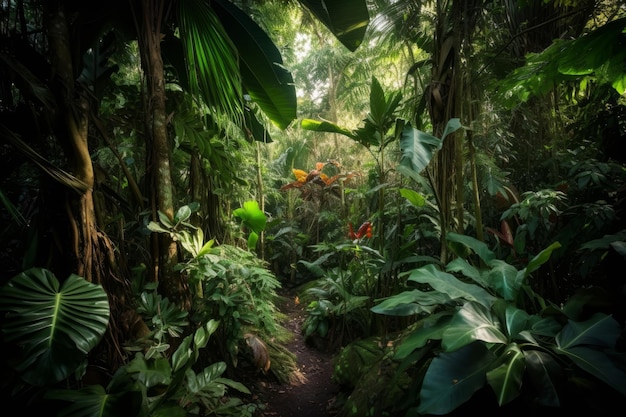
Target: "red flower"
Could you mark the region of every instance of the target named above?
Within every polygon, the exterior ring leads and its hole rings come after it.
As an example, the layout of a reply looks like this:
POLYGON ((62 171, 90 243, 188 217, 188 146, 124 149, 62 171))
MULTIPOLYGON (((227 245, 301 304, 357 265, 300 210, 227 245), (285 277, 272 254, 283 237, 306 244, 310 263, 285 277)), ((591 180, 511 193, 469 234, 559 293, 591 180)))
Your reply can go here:
POLYGON ((360 239, 365 236, 368 238, 372 238, 372 226, 371 222, 366 221, 361 225, 356 233, 353 231, 353 227, 352 222, 348 224, 349 228, 349 232, 348 234, 349 238, 353 240, 356 239, 360 239))

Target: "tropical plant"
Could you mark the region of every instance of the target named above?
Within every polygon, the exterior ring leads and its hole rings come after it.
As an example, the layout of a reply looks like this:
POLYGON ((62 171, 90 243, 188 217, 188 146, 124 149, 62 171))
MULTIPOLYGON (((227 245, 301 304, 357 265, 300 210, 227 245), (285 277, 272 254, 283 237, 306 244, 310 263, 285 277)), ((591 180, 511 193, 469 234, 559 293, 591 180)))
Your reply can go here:
POLYGON ((222 376, 226 368, 225 362, 216 362, 195 373, 193 369, 199 358, 202 349, 206 347, 210 337, 220 324, 216 321, 209 321, 183 340, 171 357, 155 356, 149 359, 141 352, 136 353, 134 358, 115 373, 106 388, 100 385, 91 385, 75 390, 54 389, 46 393, 46 398, 71 403, 62 412, 68 416, 135 416, 139 415, 160 416, 211 415, 209 414, 252 416, 256 408, 254 404, 246 404, 239 397, 228 396, 228 390, 232 389, 244 394, 251 394, 243 384, 222 376))
MULTIPOLYGON (((179 208, 173 222, 163 215, 160 223, 150 222, 147 227, 154 232, 171 234, 174 241, 178 241, 190 256, 176 268, 184 273, 194 294, 191 320, 199 325, 212 320, 220 321, 217 330, 214 358, 223 360, 235 368, 242 358, 259 370, 272 374, 282 381, 287 381, 295 367, 295 357, 282 346, 291 336, 280 323, 284 317, 278 310, 275 304, 278 298, 276 291, 281 284, 269 270, 266 262, 258 258, 253 252, 230 245, 215 245, 213 240, 204 243, 203 231, 187 222, 198 205, 190 204, 179 208)), ((249 204, 235 215, 254 230, 261 230, 265 223, 265 217, 256 204, 249 204)))
POLYGON ((11 363, 21 380, 35 386, 43 386, 52 385, 70 377, 80 368, 84 371, 89 353, 97 346, 107 329, 109 318, 109 305, 106 293, 101 286, 90 283, 74 273, 61 283, 50 271, 42 268, 32 268, 17 275, 4 285, 0 297, 0 309, 3 313, 2 330, 4 341, 8 344, 20 348, 14 351, 19 356, 7 358, 7 362, 11 363))
MULTIPOLYGON (((314 249, 318 256, 314 262, 299 260, 316 278, 300 287, 301 302, 306 303, 306 316, 302 326, 302 332, 305 338, 312 340, 319 338, 326 341, 325 349, 334 350, 361 336, 368 335, 371 330, 371 315, 368 310, 372 294, 374 294, 379 272, 383 264, 383 259, 378 252, 356 240, 354 242, 337 244, 324 244, 314 245, 314 249)), ((368 238, 364 234, 363 239, 368 238)))
POLYGON ((596 392, 607 386, 617 399, 626 395, 626 371, 620 358, 624 355, 617 350, 617 341, 623 331, 617 321, 609 314, 589 308, 593 297, 584 291, 568 300, 562 308, 543 299, 530 288, 528 279, 560 245, 556 242, 540 252, 521 270, 497 258, 486 245, 470 237, 452 233, 448 235, 448 242, 460 256, 446 265, 445 271, 431 264, 405 273, 410 289, 388 298, 371 309, 376 313, 394 315, 415 315, 419 319, 393 348, 393 358, 401 363, 399 369, 413 368, 417 382, 407 389, 406 396, 413 399, 412 413, 441 415, 451 413, 487 386, 491 388, 495 402, 501 407, 511 404, 524 405, 526 410, 538 409, 545 410, 577 404, 576 395, 583 395, 590 400, 585 406, 593 408, 591 391, 596 392))
POLYGON ((216 362, 196 374, 193 369, 210 337, 218 327, 218 321, 211 320, 183 340, 172 354, 168 341, 181 335, 183 328, 188 326, 187 313, 157 294, 142 293, 139 310, 150 325, 148 332, 128 346, 128 352, 136 352, 133 359, 119 369, 105 387, 96 381, 106 378, 87 357, 95 353, 109 324, 109 307, 106 294, 101 286, 90 283, 75 275, 71 275, 61 284, 51 272, 41 268, 32 268, 16 276, 4 286, 0 300, 0 309, 3 313, 2 331, 6 345, 20 348, 10 350, 17 354, 6 361, 12 365, 11 379, 3 382, 15 384, 20 388, 12 393, 16 402, 34 388, 38 393, 27 401, 26 408, 34 411, 46 406, 48 411, 57 410, 60 416, 129 416, 148 415, 153 416, 222 413, 252 416, 256 408, 255 404, 246 404, 239 398, 227 396, 228 387, 246 395, 251 392, 240 383, 222 376, 226 369, 226 362, 216 362))

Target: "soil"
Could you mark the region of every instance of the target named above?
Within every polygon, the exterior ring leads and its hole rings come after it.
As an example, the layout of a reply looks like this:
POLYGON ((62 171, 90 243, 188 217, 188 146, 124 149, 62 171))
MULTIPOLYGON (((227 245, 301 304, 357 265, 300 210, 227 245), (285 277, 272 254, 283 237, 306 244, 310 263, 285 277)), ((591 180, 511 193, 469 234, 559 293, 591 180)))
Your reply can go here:
POLYGON ((332 365, 333 354, 319 349, 307 343, 301 333, 301 326, 306 316, 305 307, 297 301, 297 291, 285 289, 282 295, 285 301, 278 306, 281 311, 287 315, 287 322, 283 325, 295 334, 293 340, 286 347, 297 356, 297 377, 289 384, 282 384, 270 381, 258 381, 257 392, 263 406, 258 417, 324 417, 335 416, 337 411, 333 409, 334 400, 339 391, 339 387, 332 382, 333 363, 332 365))

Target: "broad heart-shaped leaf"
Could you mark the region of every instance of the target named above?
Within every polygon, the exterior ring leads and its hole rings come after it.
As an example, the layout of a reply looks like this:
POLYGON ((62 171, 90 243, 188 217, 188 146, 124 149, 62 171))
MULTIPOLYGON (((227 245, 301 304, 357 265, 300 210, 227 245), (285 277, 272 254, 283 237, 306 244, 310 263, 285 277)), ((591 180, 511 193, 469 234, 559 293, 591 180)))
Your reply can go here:
POLYGON ((445 352, 434 358, 425 375, 420 393, 420 403, 417 411, 421 414, 445 415, 451 412, 470 399, 474 393, 483 387, 486 382, 486 373, 493 365, 497 357, 481 343, 475 342, 453 352, 445 352))
POLYGON ((344 0, 340 1, 332 0, 299 0, 299 2, 308 8, 337 38, 343 45, 351 51, 355 51, 362 42, 369 20, 369 14, 366 0, 344 0))
POLYGON ((284 66, 281 54, 276 46, 264 30, 260 28, 254 20, 228 0, 215 0, 210 3, 219 17, 226 32, 238 51, 240 64, 240 72, 245 89, 252 99, 276 126, 282 129, 286 129, 296 117, 297 104, 295 87, 292 75, 284 66))
POLYGON ((101 286, 93 284, 72 273, 60 286, 57 279, 50 271, 40 268, 32 268, 11 279, 2 289, 0 296, 0 310, 7 312, 2 328, 6 341, 15 343, 23 348, 21 360, 15 365, 24 380, 35 386, 51 384, 65 379, 86 359, 86 355, 99 343, 107 328, 109 317, 109 305, 107 295, 101 286))
POLYGON ((450 300, 445 294, 435 291, 425 292, 415 289, 410 291, 406 291, 396 294, 385 299, 380 303, 372 307, 370 310, 375 313, 393 316, 406 316, 424 313, 431 313, 440 305, 447 304, 450 300))
POLYGON ((569 321, 555 339, 557 346, 556 351, 568 356, 577 366, 611 386, 624 395, 626 395, 626 372, 615 365, 607 354, 601 348, 613 350, 620 334, 620 327, 618 322, 610 316, 598 312, 588 320, 580 322, 569 321))
POLYGON ((247 246, 249 250, 255 250, 256 248, 257 243, 259 239, 259 235, 256 232, 252 231, 249 234, 247 242, 247 246))
POLYGON ((491 306, 496 299, 484 289, 477 285, 463 282, 458 279, 453 275, 439 270, 432 264, 425 265, 427 266, 412 270, 409 274, 408 280, 424 284, 428 284, 435 290, 447 294, 452 300, 463 299, 469 301, 475 301, 480 303, 487 307, 491 306))
POLYGON ((140 415, 141 410, 140 407, 143 400, 143 395, 139 389, 126 391, 113 394, 107 393, 101 385, 92 385, 75 390, 51 390, 46 392, 45 397, 47 399, 67 401, 71 403, 68 407, 64 408, 58 415, 68 417, 134 417, 140 415))
POLYGON ((497 360, 501 363, 495 368, 487 372, 487 382, 495 392, 498 403, 501 406, 510 402, 519 396, 522 384, 523 377, 525 369, 525 360, 524 355, 517 344, 512 344, 507 347, 503 353, 497 360))
POLYGON ((568 42, 558 58, 558 69, 560 73, 570 75, 586 75, 595 71, 597 80, 601 82, 609 82, 620 94, 624 94, 626 86, 624 82, 626 74, 623 63, 626 58, 626 52, 622 46, 626 40, 626 19, 622 18, 608 23, 587 35, 568 42))
POLYGON ((454 316, 446 330, 444 331, 442 339, 442 348, 447 352, 452 352, 476 341, 481 341, 487 343, 496 343, 507 344, 508 340, 501 330, 502 325, 496 317, 485 307, 481 304, 474 302, 467 302, 454 316))

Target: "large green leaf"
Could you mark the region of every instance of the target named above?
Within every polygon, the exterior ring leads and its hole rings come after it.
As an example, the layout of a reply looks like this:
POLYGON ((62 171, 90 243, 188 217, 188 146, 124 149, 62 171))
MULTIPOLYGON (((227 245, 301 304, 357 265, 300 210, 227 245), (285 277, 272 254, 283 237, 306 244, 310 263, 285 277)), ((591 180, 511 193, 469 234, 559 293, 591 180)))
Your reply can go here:
POLYGON ((447 352, 452 352, 476 341, 481 341, 487 343, 496 343, 507 344, 508 340, 501 330, 502 326, 498 319, 484 305, 474 302, 468 302, 455 314, 447 329, 444 331, 442 339, 442 348, 447 352))
POLYGON ((369 14, 366 0, 344 0, 340 1, 334 0, 299 0, 299 2, 305 6, 336 36, 339 41, 351 51, 355 51, 362 42, 369 20, 369 14))
POLYGON ((462 127, 459 119, 455 118, 449 120, 440 139, 432 135, 414 128, 407 124, 403 128, 400 141, 402 156, 400 162, 400 166, 420 174, 428 165, 437 151, 441 149, 443 142, 447 136, 462 127))
POLYGON ((442 141, 434 136, 414 128, 407 124, 404 128, 402 132, 400 143, 402 154, 400 165, 414 172, 421 173, 431 161, 434 155, 442 146, 442 141))
POLYGON ((537 401, 540 405, 552 407, 560 407, 560 402, 557 387, 558 382, 562 377, 562 368, 552 355, 542 351, 533 349, 525 352, 525 361, 528 377, 537 395, 537 401))
POLYGON ((297 102, 293 78, 290 72, 284 67, 281 54, 276 46, 264 30, 260 28, 254 20, 228 0, 213 0, 211 4, 230 38, 238 51, 241 77, 246 92, 275 125, 284 130, 296 117, 297 102))
POLYGON ((486 382, 486 373, 493 365, 497 357, 481 343, 473 343, 453 352, 445 352, 434 358, 425 375, 420 395, 420 403, 417 411, 421 414, 430 414, 441 415, 448 414, 470 399, 474 393, 483 387, 486 382))
POLYGON ((513 265, 501 260, 495 259, 489 264, 490 268, 487 277, 489 283, 489 287, 496 291, 503 299, 511 301, 515 300, 524 282, 524 271, 518 271, 513 265))
POLYGON ((581 322, 570 321, 556 337, 557 352, 567 355, 577 366, 611 386, 626 396, 626 372, 617 366, 601 348, 610 350, 614 349, 621 331, 619 324, 613 317, 598 312, 588 320, 581 322))
POLYGON ((100 341, 106 330, 109 318, 109 305, 106 293, 101 286, 93 284, 72 273, 60 286, 58 279, 49 271, 41 268, 32 268, 15 276, 3 288, 0 297, 0 310, 7 312, 2 329, 6 341, 23 347, 21 360, 15 365, 24 380, 33 385, 45 385, 61 381, 70 375, 100 341))
POLYGON ((510 402, 519 396, 522 385, 522 382, 525 369, 525 363, 524 354, 516 344, 513 344, 508 346, 499 359, 500 364, 486 373, 487 382, 495 392, 498 403, 501 406, 510 402))
POLYGON ((461 243, 478 255, 487 265, 496 258, 495 253, 483 242, 471 236, 451 232, 446 235, 446 239, 451 242, 461 243))
POLYGON ((442 293, 433 291, 429 292, 425 292, 416 289, 407 291, 396 294, 385 299, 377 305, 372 307, 371 311, 375 313, 393 316, 405 316, 423 313, 431 313, 440 305, 448 303, 450 299, 447 295, 442 293))
POLYGON ((435 265, 431 264, 414 270, 409 273, 408 280, 423 284, 429 284, 435 290, 446 294, 452 299, 456 300, 460 299, 470 301, 476 301, 488 307, 494 302, 496 298, 490 294, 484 289, 477 285, 473 284, 469 284, 461 281, 451 274, 438 270, 435 265))
POLYGON ((529 327, 531 320, 531 316, 525 311, 505 302, 497 302, 494 306, 495 310, 499 307, 504 309, 504 323, 506 327, 506 331, 510 339, 517 338, 520 333, 529 327))

